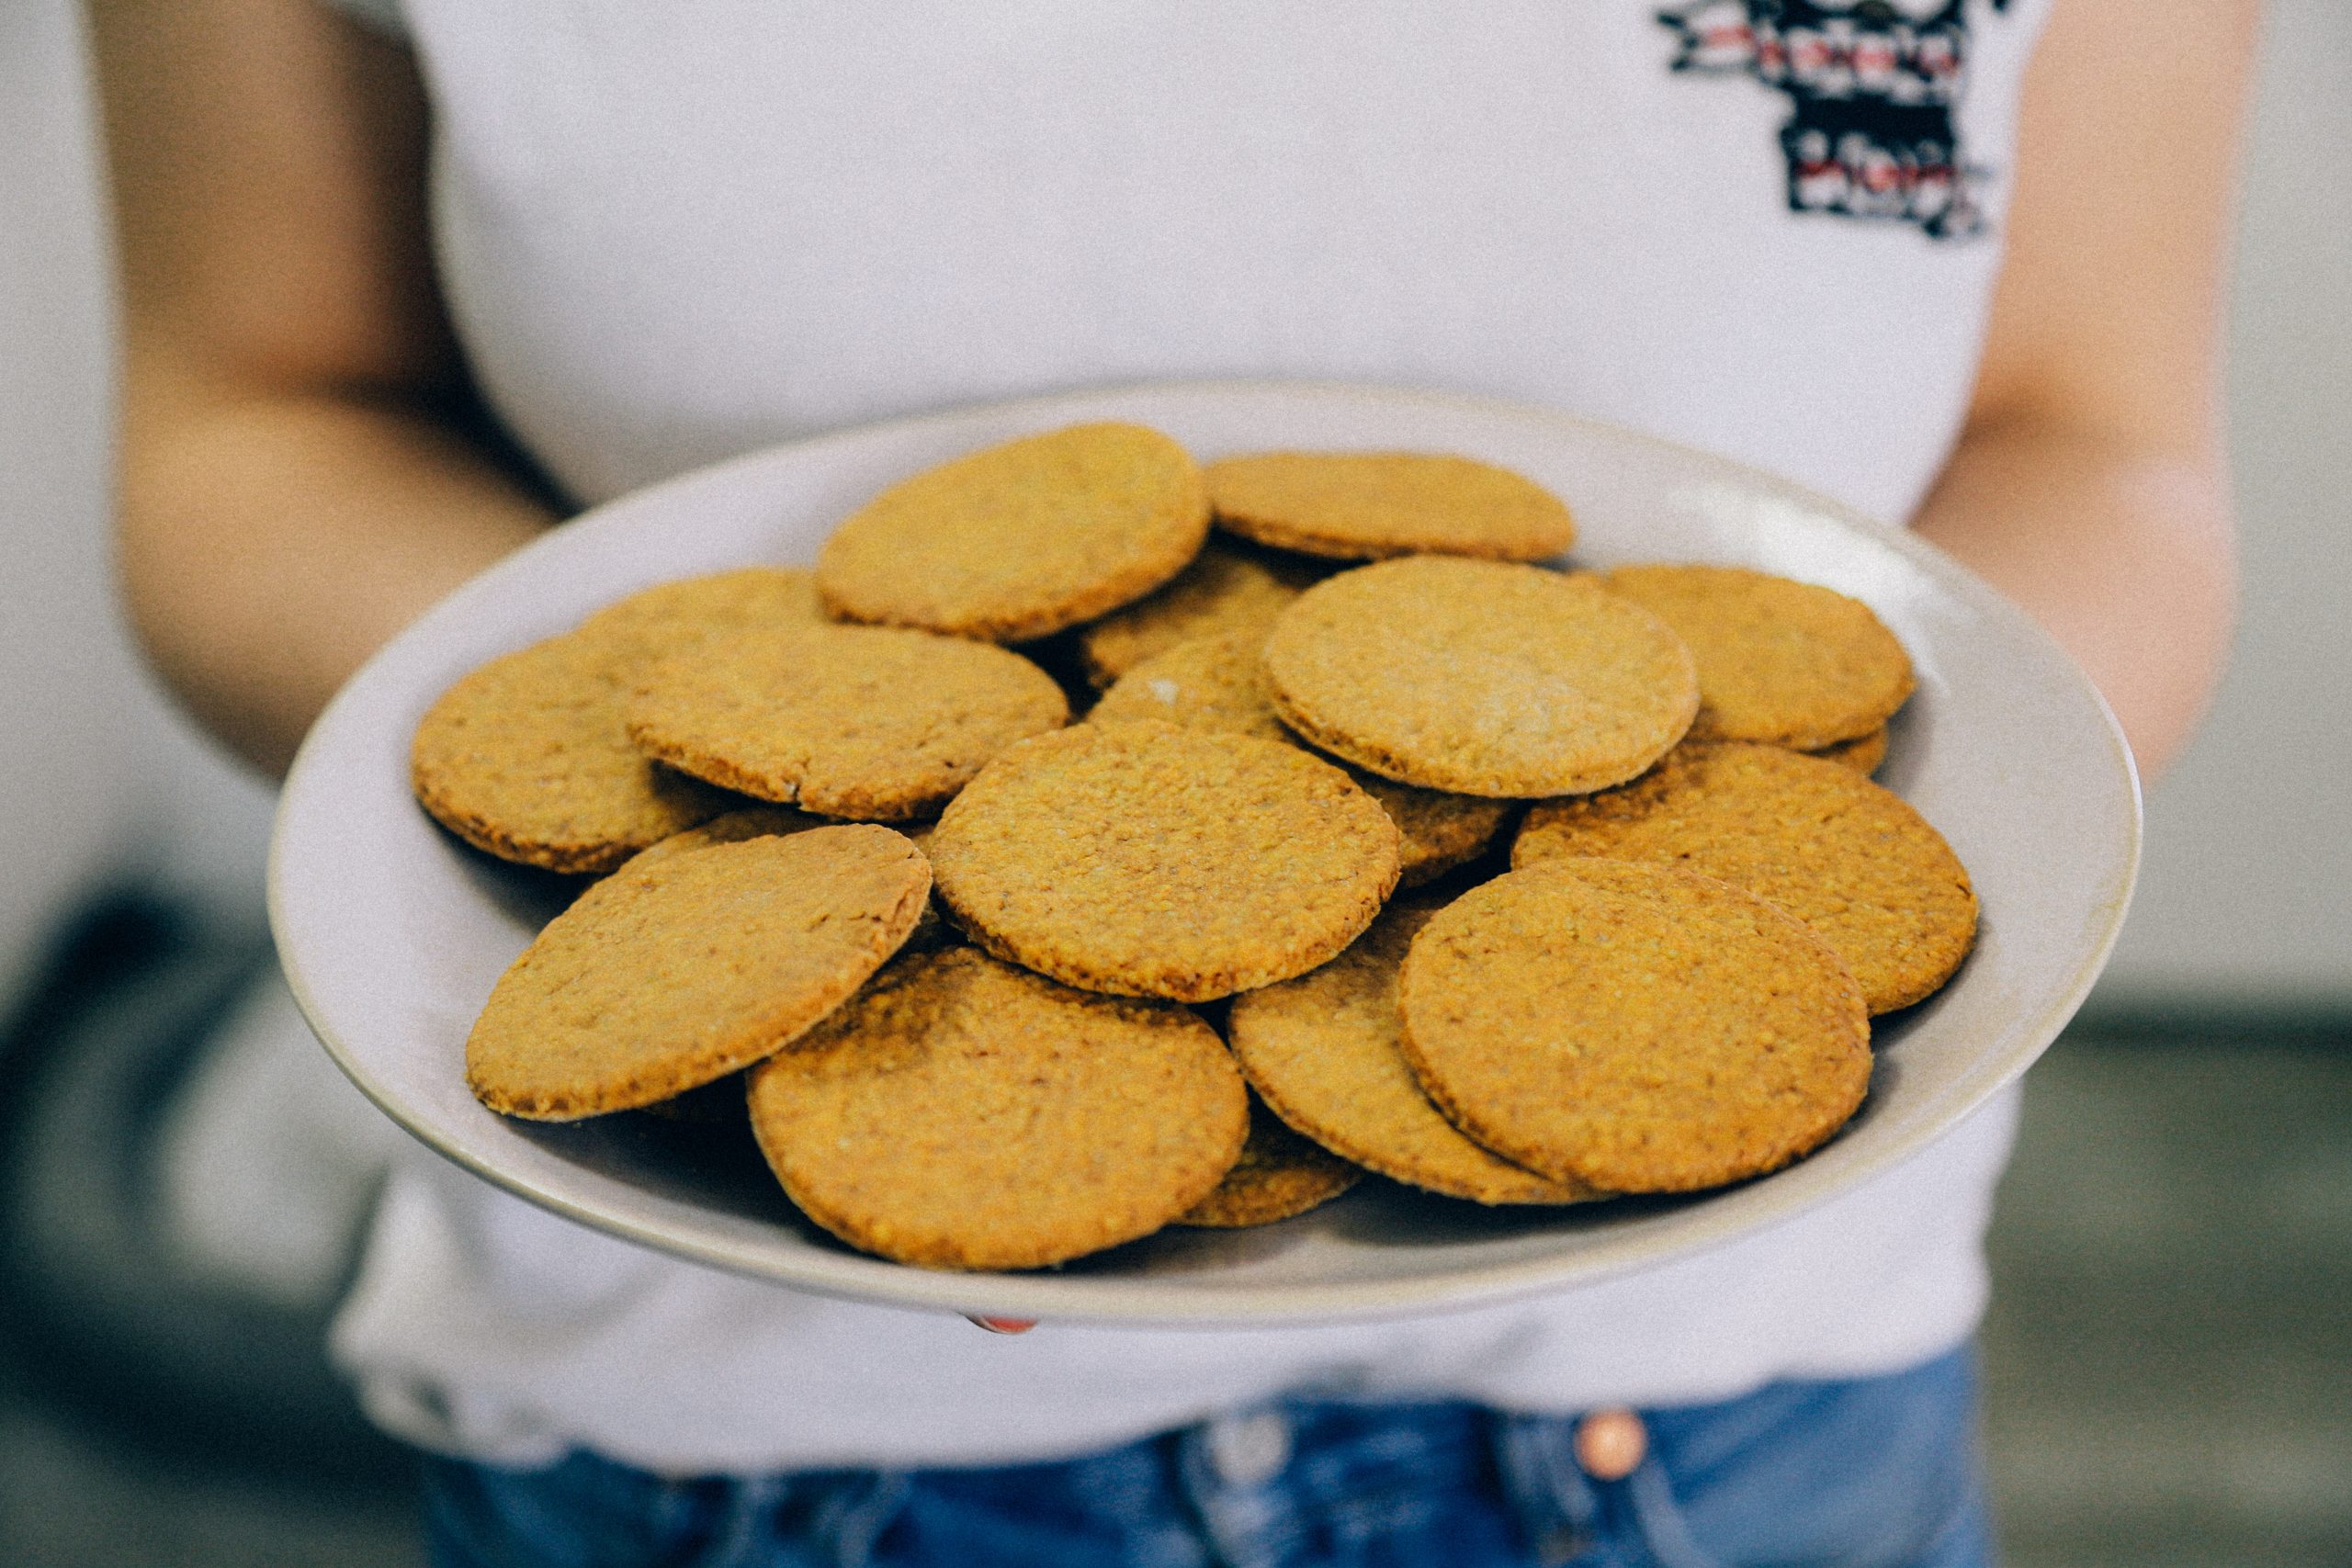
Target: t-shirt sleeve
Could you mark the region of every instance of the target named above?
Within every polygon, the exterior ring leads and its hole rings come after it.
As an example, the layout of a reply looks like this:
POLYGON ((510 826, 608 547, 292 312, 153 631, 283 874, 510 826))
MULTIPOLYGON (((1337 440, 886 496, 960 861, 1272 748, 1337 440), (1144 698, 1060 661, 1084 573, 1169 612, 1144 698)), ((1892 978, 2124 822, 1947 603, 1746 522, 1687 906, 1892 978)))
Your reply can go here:
POLYGON ((404 39, 408 34, 401 0, 319 0, 333 9, 340 11, 392 38, 404 39))

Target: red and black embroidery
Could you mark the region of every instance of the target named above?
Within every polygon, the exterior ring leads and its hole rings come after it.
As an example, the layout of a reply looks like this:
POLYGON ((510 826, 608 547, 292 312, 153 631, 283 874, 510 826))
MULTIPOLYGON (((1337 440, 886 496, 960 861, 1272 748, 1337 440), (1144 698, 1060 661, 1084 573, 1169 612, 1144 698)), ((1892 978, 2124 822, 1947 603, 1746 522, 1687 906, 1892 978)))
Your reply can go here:
MULTIPOLYGON (((1687 0, 1657 15, 1679 38, 1674 71, 1713 75, 1747 74, 1789 95, 1794 110, 1780 134, 1787 166, 1787 200, 1792 211, 1908 221, 1939 240, 1973 235, 1984 225, 1977 193, 1989 171, 1964 161, 1953 113, 1966 78, 1969 0, 1687 0)), ((1989 0, 1995 10, 2006 9, 2008 0, 1989 0)))

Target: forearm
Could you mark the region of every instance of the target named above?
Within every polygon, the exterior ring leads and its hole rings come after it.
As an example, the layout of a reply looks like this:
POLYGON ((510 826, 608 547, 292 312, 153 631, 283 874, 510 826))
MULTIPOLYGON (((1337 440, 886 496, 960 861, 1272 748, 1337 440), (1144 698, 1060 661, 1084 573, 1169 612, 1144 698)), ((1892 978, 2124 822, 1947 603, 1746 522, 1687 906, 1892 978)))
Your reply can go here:
POLYGON ((480 448, 418 403, 355 390, 263 388, 214 382, 153 354, 134 353, 126 378, 119 468, 120 567, 136 631, 164 680, 218 737, 268 773, 282 773, 304 733, 340 683, 387 639, 458 583, 530 539, 555 519, 553 510, 480 448))
POLYGON ((2145 776, 2161 773, 2190 738, 2224 667, 2236 603, 2234 532, 2224 465, 2217 454, 2185 454, 2136 446, 2098 432, 2037 418, 2018 418, 1972 426, 1916 521, 1918 531, 1983 576, 2043 624, 2083 668, 2115 711, 2145 776))

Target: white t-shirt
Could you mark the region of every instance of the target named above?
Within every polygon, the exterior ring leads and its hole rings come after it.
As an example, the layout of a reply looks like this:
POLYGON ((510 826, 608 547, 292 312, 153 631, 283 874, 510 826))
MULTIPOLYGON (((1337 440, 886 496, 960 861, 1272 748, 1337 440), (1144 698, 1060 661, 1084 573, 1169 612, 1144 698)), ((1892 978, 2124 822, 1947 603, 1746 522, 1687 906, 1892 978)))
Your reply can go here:
MULTIPOLYGON (((784 437, 981 399, 1176 376, 1349 378, 1514 397, 1611 420, 1777 469, 1881 516, 1907 517, 1934 479, 1966 409, 1997 263, 2018 91, 2041 0, 1900 0, 1890 10, 1801 0, 1691 0, 1667 16, 1634 0, 1014 0, 842 6, 757 0, 650 7, 626 0, 406 0, 404 20, 435 98, 434 212, 447 297, 487 395, 558 482, 587 503, 784 437)), ((1045 1325, 1020 1339, 983 1336, 958 1319, 811 1298, 663 1258, 539 1213, 420 1154, 391 1185, 336 1344, 379 1420, 426 1445, 519 1463, 581 1445, 666 1471, 1012 1461, 1080 1452, 1293 1389, 1474 1400, 1530 1411, 1726 1397, 1779 1376, 1866 1375, 1932 1357, 1971 1332, 1984 1295, 1980 1240, 2016 1113, 2008 1094, 1902 1169, 1781 1226, 1662 1269, 1507 1306, 1375 1325, 1178 1333, 1045 1325)))

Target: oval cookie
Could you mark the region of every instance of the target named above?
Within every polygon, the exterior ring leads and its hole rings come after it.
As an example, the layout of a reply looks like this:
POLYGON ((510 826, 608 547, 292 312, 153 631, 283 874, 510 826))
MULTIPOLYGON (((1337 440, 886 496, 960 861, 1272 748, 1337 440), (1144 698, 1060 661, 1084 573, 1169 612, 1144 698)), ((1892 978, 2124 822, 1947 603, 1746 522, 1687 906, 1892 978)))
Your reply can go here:
POLYGON ((757 565, 657 584, 608 605, 582 621, 577 632, 592 638, 605 639, 649 663, 718 633, 827 624, 811 570, 757 565))
POLYGON ((1573 858, 1518 870, 1473 890, 1432 918, 1414 939, 1397 978, 1404 1055, 1425 1090, 1474 1138, 1517 1162, 1564 1179, 1623 1192, 1689 1191, 1766 1173, 1818 1146, 1860 1107, 1872 1067, 1861 991, 1832 951, 1803 925, 1750 893, 1679 868, 1573 858))
POLYGON ((1967 873, 1941 836, 1905 801, 1847 766, 1768 745, 1692 742, 1679 748, 1651 773, 1623 788, 1580 799, 1544 803, 1532 809, 1512 847, 1515 867, 1552 857, 1583 855, 1679 864, 1747 888, 1806 923, 1836 950, 1859 980, 1873 1014, 1909 1005, 1934 992, 1957 970, 1973 941, 1978 907, 1967 873))
POLYGON ((964 948, 902 959, 818 1029, 752 1073, 750 1112, 762 1149, 790 1198, 815 1222, 856 1247, 920 1267, 970 1269, 1039 1268, 1148 1235, 1203 1201, 1237 1160, 1247 1130, 1246 1089, 1229 1056, 1208 1024, 1179 1006, 1083 994, 964 948))
POLYGON ((893 820, 933 814, 997 753, 1016 740, 1058 728, 1068 719, 1067 698, 1050 676, 1015 653, 990 645, 898 628, 830 626, 716 636, 642 673, 628 714, 628 732, 639 748, 686 773, 760 798, 791 803, 831 817, 893 820))
POLYGON ((1648 767, 1684 734, 1698 705, 1698 686, 1689 650, 1656 616, 1589 580, 1514 564, 1427 556, 1384 562, 1340 574, 1311 588, 1279 616, 1262 653, 1280 718, 1317 746, 1385 776, 1426 788, 1492 797, 1536 797, 1585 792, 1622 782, 1648 767))
POLYGON ((1178 1217, 1177 1224, 1207 1228, 1245 1228, 1272 1224, 1310 1211, 1357 1185, 1364 1171, 1293 1131, 1252 1096, 1248 1137, 1234 1166, 1207 1197, 1178 1217))
POLYGON ((1888 730, 1883 727, 1867 735, 1813 750, 1808 754, 1846 766, 1866 776, 1872 774, 1885 760, 1889 745, 1888 730))
POLYGON ((1403 1182, 1485 1204, 1577 1202, 1601 1195, 1580 1181, 1557 1181, 1510 1163, 1475 1143, 1453 1125, 1424 1093, 1400 1052, 1396 976, 1413 938, 1437 910, 1436 905, 1399 900, 1342 954, 1307 975, 1236 998, 1227 1024, 1231 1048, 1255 1089, 1287 1123, 1355 1163, 1403 1182))
POLYGON ((1865 604, 1826 588, 1743 568, 1693 564, 1650 564, 1618 568, 1608 574, 1607 586, 1651 610, 1690 646, 1696 664, 1702 704, 1690 731, 1692 739, 1750 740, 1815 750, 1878 731, 1915 689, 1912 665, 1902 645, 1865 604))
MULTIPOLYGON (((1115 684, 1088 715, 1090 724, 1155 718, 1205 731, 1238 734, 1296 744, 1296 736, 1277 718, 1259 652, 1263 634, 1245 631, 1190 640, 1139 663, 1115 684)), ((1417 788, 1349 767, 1350 777, 1388 812, 1399 829, 1400 886, 1415 886, 1479 856, 1498 838, 1511 808, 1503 801, 1417 788)))
POLYGON ((1090 683, 1104 689, 1145 660, 1197 637, 1240 632, 1263 632, 1279 612, 1314 579, 1313 574, 1258 552, 1230 547, 1211 542, 1172 580, 1149 594, 1081 627, 1077 634, 1080 658, 1090 683))
POLYGON ((1542 487, 1510 469, 1458 456, 1419 453, 1290 452, 1228 457, 1204 468, 1217 525, 1262 544, 1322 556, 1363 560, 1424 552, 1510 560, 1538 560, 1567 550, 1577 537, 1574 521, 1566 505, 1542 487))
POLYGON ((1021 439, 957 458, 892 486, 844 522, 824 544, 818 561, 819 590, 830 613, 851 620, 909 626, 995 641, 1027 641, 1101 615, 1159 587, 1193 559, 1207 536, 1207 502, 1199 471, 1182 446, 1157 432, 1136 425, 1097 423, 1021 439))
POLYGON ((928 844, 941 897, 958 924, 992 953, 1090 990, 1204 1001, 1289 977, 1334 955, 1368 925, 1397 880, 1397 831, 1386 813, 1338 769, 1291 746, 1144 721, 1080 727, 1023 743, 998 758, 947 807, 928 844))
POLYGON ((647 1105, 735 1071, 772 1053, 837 1007, 907 940, 924 907, 930 878, 922 854, 902 837, 880 827, 842 825, 661 856, 597 883, 549 924, 499 980, 467 1041, 467 1081, 492 1110, 530 1119, 564 1120, 647 1105))
POLYGON ((566 873, 605 873, 648 846, 724 811, 732 798, 648 759, 630 742, 626 719, 632 662, 608 642, 567 634, 492 660, 455 682, 429 709, 412 739, 411 772, 413 793, 430 815, 472 846, 508 860, 566 873))

